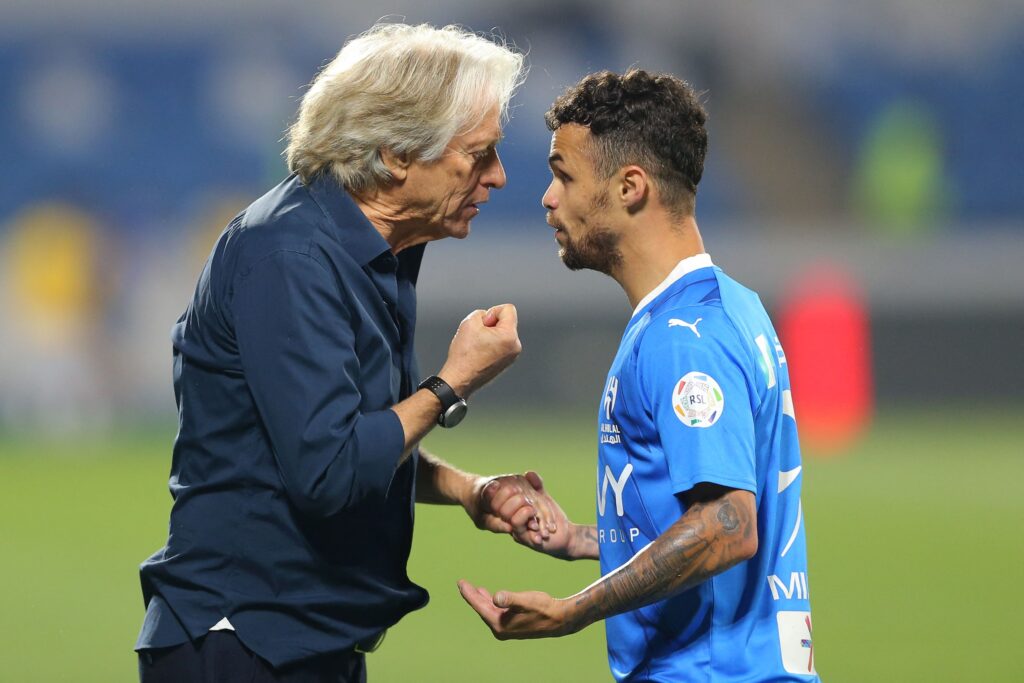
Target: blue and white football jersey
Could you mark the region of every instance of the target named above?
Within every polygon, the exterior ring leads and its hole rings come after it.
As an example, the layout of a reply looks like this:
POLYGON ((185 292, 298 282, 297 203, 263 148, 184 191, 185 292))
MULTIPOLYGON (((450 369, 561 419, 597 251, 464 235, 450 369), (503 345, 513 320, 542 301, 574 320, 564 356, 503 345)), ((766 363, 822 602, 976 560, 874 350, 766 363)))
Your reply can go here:
POLYGON ((599 411, 598 532, 602 575, 618 568, 653 541, 686 512, 683 494, 702 481, 753 492, 756 496, 759 547, 755 557, 669 599, 606 620, 610 666, 617 681, 816 681, 801 495, 801 461, 785 354, 758 296, 724 274, 705 253, 683 260, 659 287, 641 302, 628 325, 607 380, 599 411))

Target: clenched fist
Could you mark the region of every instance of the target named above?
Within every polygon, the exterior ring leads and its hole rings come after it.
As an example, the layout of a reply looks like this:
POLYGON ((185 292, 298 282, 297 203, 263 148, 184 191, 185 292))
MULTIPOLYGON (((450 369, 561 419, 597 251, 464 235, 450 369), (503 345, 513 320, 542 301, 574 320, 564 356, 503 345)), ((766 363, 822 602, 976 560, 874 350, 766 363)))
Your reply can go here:
POLYGON ((517 311, 513 304, 503 304, 487 310, 475 310, 462 321, 450 345, 447 360, 438 374, 462 397, 467 397, 496 377, 516 359, 522 349, 517 330, 517 311))

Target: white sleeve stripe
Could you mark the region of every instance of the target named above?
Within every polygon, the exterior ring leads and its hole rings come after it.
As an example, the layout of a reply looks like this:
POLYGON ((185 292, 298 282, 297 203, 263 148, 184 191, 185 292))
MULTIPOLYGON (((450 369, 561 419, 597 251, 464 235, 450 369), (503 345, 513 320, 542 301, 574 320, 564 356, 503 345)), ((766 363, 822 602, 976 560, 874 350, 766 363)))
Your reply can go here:
POLYGON ((789 389, 782 392, 782 411, 784 415, 788 415, 795 420, 795 410, 793 402, 792 393, 789 389))
POLYGON ((796 539, 801 526, 802 516, 802 500, 798 505, 798 516, 791 536, 787 544, 779 556, 784 557, 792 546, 796 539))

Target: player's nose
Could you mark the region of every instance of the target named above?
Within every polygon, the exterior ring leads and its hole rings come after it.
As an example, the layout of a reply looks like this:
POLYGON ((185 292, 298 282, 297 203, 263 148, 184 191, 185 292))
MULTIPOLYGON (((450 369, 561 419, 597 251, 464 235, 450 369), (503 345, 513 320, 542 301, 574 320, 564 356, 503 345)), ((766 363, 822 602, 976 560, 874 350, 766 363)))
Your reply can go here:
POLYGON ((542 205, 545 209, 552 210, 556 209, 558 204, 554 191, 554 183, 552 182, 548 187, 542 197, 542 205))

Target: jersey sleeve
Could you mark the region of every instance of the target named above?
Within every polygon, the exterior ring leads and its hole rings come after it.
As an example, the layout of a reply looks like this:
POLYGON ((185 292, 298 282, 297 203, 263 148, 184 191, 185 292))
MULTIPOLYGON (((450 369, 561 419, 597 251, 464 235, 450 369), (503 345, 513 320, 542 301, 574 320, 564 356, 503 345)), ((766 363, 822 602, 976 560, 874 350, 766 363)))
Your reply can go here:
POLYGON ((637 378, 666 458, 674 491, 682 494, 702 482, 757 492, 753 409, 751 403, 750 373, 744 371, 744 350, 731 323, 720 309, 701 306, 676 310, 653 319, 639 341, 637 353, 637 378))

